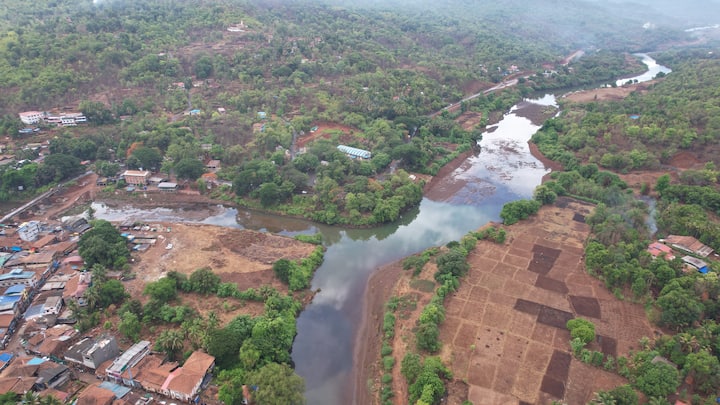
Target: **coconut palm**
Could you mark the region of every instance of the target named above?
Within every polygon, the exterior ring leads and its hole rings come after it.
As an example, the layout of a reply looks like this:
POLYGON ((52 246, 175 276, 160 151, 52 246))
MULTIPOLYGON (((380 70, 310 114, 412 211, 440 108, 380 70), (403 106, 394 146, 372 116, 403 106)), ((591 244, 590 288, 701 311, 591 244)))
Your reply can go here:
POLYGON ((170 329, 162 332, 158 337, 156 343, 156 348, 166 353, 170 359, 174 359, 179 352, 183 349, 185 338, 181 330, 175 329, 170 329))

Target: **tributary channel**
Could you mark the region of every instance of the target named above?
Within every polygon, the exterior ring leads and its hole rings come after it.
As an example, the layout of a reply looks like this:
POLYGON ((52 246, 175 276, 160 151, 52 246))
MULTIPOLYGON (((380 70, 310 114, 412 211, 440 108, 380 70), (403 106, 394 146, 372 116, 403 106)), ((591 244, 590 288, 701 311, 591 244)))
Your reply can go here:
MULTIPOLYGON (((353 368, 361 365, 354 364, 355 341, 363 316, 363 300, 369 277, 378 267, 433 246, 443 245, 493 220, 498 220, 501 207, 507 202, 531 197, 534 189, 548 171, 530 152, 528 140, 540 127, 522 116, 522 109, 537 104, 545 106, 555 105, 555 96, 549 95, 542 98, 525 100, 512 108, 498 123, 488 128, 480 144, 480 151, 472 156, 452 174, 451 179, 460 183, 453 186, 454 194, 445 201, 438 202, 425 198, 417 209, 408 212, 396 223, 373 229, 345 229, 320 225, 301 220, 284 218, 250 211, 219 207, 201 208, 191 210, 111 208, 95 203, 96 217, 110 220, 137 219, 148 221, 185 221, 261 230, 287 235, 321 232, 327 249, 324 262, 317 270, 312 282, 312 290, 320 290, 299 317, 292 355, 297 373, 305 379, 307 404, 316 405, 337 405, 347 403, 354 389, 353 368)), ((637 77, 622 79, 621 83, 636 79, 640 81, 650 80, 659 72, 670 73, 669 69, 656 63, 648 55, 638 54, 651 71, 637 77)))

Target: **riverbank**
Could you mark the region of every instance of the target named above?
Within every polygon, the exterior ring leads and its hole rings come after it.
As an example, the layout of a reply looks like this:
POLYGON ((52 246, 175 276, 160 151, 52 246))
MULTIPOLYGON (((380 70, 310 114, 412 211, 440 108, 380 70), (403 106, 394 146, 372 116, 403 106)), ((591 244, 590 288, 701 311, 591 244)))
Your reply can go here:
POLYGON ((383 334, 382 325, 385 308, 385 303, 389 300, 398 281, 403 272, 402 267, 402 261, 397 261, 381 267, 371 275, 366 288, 363 299, 365 303, 360 326, 355 340, 353 357, 355 366, 352 378, 353 382, 352 401, 347 403, 358 404, 371 404, 375 402, 375 390, 379 388, 380 382, 378 378, 380 367, 379 361, 383 334))

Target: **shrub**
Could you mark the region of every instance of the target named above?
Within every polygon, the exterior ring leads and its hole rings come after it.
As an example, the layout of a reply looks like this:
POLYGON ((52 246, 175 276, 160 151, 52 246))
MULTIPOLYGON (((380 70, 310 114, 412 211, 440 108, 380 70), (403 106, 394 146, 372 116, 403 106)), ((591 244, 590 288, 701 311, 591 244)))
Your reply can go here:
POLYGON ((394 357, 390 356, 387 356, 383 357, 383 368, 387 371, 391 371, 394 366, 395 362, 395 361, 394 357))
POLYGON ((595 339, 595 326, 592 322, 579 318, 575 318, 577 319, 572 319, 567 322, 566 326, 570 333, 572 339, 580 339, 583 343, 587 344, 595 339))

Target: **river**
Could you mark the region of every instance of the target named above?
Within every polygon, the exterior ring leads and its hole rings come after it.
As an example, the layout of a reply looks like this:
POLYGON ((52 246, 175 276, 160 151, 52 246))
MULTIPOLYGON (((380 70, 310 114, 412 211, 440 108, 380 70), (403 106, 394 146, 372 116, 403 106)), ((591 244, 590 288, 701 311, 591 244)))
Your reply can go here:
MULTIPOLYGON (((267 231, 287 235, 322 232, 326 249, 324 263, 317 269, 311 287, 319 291, 297 320, 298 333, 294 342, 292 356, 298 374, 305 379, 307 404, 334 405, 346 403, 353 389, 354 345, 362 318, 364 293, 370 275, 380 266, 433 246, 443 245, 492 220, 498 220, 501 208, 506 202, 531 197, 534 189, 548 171, 530 152, 528 140, 540 127, 523 116, 523 108, 555 105, 555 96, 549 95, 538 99, 525 100, 512 108, 498 123, 488 128, 480 144, 480 152, 472 156, 454 172, 451 178, 458 182, 451 197, 442 202, 424 198, 418 208, 404 214, 398 222, 373 229, 357 230, 319 225, 303 220, 281 218, 256 212, 211 206, 182 211, 158 208, 153 210, 115 209, 99 204, 94 205, 96 217, 110 220, 141 218, 148 220, 182 220, 267 231)), ((648 55, 642 55, 644 63, 651 69, 658 65, 648 55)), ((654 75, 647 77, 643 75, 625 80, 650 80, 654 75)))

